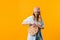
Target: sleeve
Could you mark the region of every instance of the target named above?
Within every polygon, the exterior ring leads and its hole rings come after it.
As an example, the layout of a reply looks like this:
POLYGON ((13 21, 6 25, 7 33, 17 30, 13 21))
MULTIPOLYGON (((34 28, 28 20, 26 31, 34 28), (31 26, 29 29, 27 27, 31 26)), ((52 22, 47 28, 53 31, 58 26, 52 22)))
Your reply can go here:
POLYGON ((45 28, 44 27, 44 23, 42 19, 41 23, 41 27, 45 28))
POLYGON ((32 23, 32 17, 30 16, 31 17, 27 17, 27 18, 23 20, 22 24, 28 24, 32 23))
POLYGON ((23 20, 22 24, 28 24, 29 19, 27 18, 23 20))
POLYGON ((39 27, 44 28, 44 23, 42 19, 39 23, 39 27))

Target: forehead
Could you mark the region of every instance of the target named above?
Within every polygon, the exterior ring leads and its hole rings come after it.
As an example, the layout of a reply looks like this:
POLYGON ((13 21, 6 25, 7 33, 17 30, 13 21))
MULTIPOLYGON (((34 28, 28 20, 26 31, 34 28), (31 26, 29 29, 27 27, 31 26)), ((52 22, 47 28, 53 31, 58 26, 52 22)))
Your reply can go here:
POLYGON ((36 7, 32 10, 35 12, 40 12, 40 8, 38 7, 36 7))

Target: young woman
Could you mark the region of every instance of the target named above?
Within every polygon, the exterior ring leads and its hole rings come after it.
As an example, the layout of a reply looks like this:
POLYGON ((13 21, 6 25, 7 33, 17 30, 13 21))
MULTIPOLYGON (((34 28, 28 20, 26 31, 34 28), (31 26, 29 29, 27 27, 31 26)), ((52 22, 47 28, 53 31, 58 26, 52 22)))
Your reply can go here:
MULTIPOLYGON (((22 22, 22 24, 29 24, 29 27, 38 27, 38 30, 37 33, 35 35, 32 35, 28 32, 28 37, 27 37, 27 40, 43 40, 43 38, 42 38, 41 29, 43 29, 44 28, 44 23, 43 23, 42 17, 41 17, 41 14, 40 14, 40 8, 39 7, 35 7, 33 11, 33 15, 32 16, 30 16, 22 22), (32 24, 29 24, 29 22, 32 24), (28 22, 28 21, 30 21, 28 22), (31 19, 32 19, 32 20, 31 19)), ((33 30, 32 31, 33 31, 33 30)))

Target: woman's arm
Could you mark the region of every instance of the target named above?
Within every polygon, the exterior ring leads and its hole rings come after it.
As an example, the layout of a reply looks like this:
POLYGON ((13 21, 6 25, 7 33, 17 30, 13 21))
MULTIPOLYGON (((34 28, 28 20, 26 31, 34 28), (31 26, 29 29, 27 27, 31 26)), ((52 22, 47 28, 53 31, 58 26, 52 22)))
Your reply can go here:
POLYGON ((33 24, 34 23, 33 20, 32 16, 31 16, 27 17, 27 18, 23 20, 22 24, 24 25, 33 24))
POLYGON ((44 24, 42 20, 40 24, 37 24, 38 27, 42 29, 44 29, 44 24))

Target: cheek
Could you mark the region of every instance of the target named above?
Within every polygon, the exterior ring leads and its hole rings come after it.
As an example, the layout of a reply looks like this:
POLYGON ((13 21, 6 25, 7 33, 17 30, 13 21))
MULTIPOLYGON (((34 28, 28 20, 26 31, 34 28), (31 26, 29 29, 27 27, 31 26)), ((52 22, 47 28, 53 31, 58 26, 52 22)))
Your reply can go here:
POLYGON ((35 13, 36 16, 38 13, 35 13))

